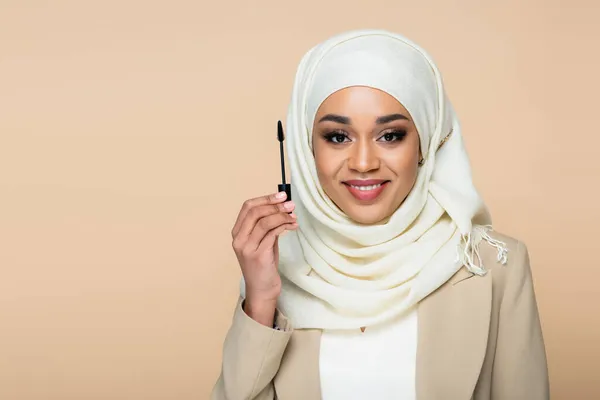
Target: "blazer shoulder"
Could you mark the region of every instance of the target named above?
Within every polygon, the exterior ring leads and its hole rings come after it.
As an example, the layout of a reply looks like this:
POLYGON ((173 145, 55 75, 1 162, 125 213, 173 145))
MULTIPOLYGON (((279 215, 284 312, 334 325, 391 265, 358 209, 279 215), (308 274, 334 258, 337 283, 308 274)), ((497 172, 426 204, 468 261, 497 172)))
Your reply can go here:
MULTIPOLYGON (((502 232, 494 230, 492 230, 487 234, 493 239, 504 243, 509 251, 509 252, 513 252, 519 248, 517 247, 523 245, 523 243, 520 239, 502 232)), ((487 241, 483 241, 489 248, 494 248, 487 241)))
POLYGON ((507 285, 517 284, 527 278, 531 278, 531 271, 528 248, 524 242, 519 239, 501 232, 496 231, 492 231, 488 233, 491 238, 497 241, 506 248, 506 261, 503 265, 499 259, 499 255, 498 248, 484 240, 480 244, 480 252, 482 261, 485 269, 492 275, 493 285, 496 293, 503 293, 507 285))
POLYGON ((506 255, 506 261, 504 264, 500 262, 499 248, 486 240, 482 240, 479 245, 479 252, 485 269, 490 270, 494 270, 498 269, 503 270, 512 268, 512 266, 521 264, 523 261, 523 254, 527 252, 527 247, 524 242, 519 239, 501 232, 493 230, 487 233, 493 241, 498 242, 497 245, 505 248, 507 252, 506 255))

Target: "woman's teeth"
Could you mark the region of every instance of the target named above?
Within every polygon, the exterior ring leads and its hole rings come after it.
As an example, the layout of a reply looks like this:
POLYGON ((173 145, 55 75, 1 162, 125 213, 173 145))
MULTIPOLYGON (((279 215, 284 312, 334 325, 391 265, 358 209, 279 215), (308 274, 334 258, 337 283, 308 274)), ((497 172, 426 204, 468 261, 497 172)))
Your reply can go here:
POLYGON ((374 185, 364 186, 359 186, 349 185, 353 188, 363 191, 367 191, 372 190, 381 186, 383 184, 378 184, 374 185))

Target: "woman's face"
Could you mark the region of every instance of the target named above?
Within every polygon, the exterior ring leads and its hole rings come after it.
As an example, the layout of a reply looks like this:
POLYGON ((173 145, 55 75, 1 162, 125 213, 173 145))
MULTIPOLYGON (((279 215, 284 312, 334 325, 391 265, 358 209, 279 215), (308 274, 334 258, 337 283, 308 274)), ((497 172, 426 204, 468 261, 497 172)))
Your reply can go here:
POLYGON ((389 217, 403 202, 411 190, 416 180, 420 155, 419 135, 413 121, 407 110, 394 97, 380 90, 362 86, 355 86, 342 89, 330 95, 321 105, 317 111, 313 128, 313 150, 320 183, 326 193, 337 206, 353 220, 362 224, 375 224, 389 217))

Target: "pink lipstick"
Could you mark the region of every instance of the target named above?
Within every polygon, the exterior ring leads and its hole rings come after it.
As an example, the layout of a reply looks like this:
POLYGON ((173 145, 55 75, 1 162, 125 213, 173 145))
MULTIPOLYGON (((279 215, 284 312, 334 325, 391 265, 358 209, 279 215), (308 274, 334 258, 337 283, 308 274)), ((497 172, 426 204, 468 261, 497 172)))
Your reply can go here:
POLYGON ((382 193, 386 186, 390 182, 389 180, 373 179, 367 180, 352 180, 344 181, 343 183, 348 189, 351 194, 357 199, 361 201, 370 201, 374 200, 382 193))

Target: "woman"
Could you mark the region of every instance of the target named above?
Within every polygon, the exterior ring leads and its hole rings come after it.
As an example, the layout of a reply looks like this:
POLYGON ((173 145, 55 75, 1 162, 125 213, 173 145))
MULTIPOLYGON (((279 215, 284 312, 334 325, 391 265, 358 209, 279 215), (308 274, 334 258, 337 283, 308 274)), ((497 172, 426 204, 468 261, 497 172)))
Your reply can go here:
POLYGON ((222 372, 213 390, 212 399, 289 399, 478 399, 545 399, 549 398, 546 359, 526 246, 517 240, 491 230, 489 215, 474 186, 458 120, 445 94, 438 68, 421 48, 399 35, 381 30, 357 30, 337 35, 310 49, 299 65, 287 118, 287 150, 290 163, 293 201, 272 195, 246 201, 232 230, 234 248, 242 270, 241 294, 224 346, 222 372))

